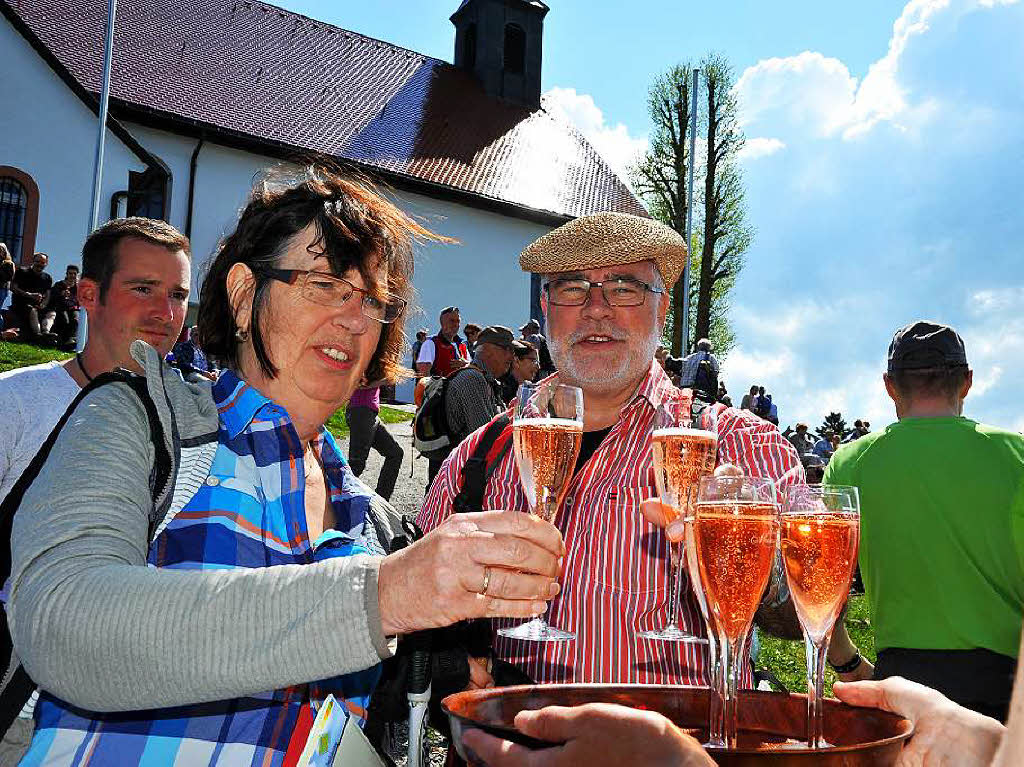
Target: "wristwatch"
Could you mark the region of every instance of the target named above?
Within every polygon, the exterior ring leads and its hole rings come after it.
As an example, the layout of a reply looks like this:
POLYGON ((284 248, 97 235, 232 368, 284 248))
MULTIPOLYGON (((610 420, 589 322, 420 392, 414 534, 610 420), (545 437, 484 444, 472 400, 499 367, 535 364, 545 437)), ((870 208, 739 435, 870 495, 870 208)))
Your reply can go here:
POLYGON ((863 659, 858 649, 850 660, 844 663, 836 665, 826 660, 829 666, 838 674, 847 674, 853 672, 861 665, 863 659))

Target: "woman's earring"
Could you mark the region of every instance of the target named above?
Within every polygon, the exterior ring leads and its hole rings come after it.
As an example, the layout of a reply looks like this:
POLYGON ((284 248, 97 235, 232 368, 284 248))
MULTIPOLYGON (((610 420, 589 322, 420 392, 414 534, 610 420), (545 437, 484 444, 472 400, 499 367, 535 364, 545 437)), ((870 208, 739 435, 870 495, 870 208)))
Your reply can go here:
POLYGON ((238 328, 235 333, 235 338, 240 342, 244 342, 248 340, 249 336, 249 331, 241 328, 238 328))

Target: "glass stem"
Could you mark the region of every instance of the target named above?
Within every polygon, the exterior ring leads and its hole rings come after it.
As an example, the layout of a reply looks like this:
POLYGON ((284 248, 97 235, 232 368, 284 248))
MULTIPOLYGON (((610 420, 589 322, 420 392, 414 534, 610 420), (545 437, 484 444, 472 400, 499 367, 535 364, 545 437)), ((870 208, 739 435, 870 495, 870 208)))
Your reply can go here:
POLYGON ((682 552, 682 543, 670 542, 670 572, 669 595, 669 620, 668 627, 672 628, 678 626, 680 595, 682 552))
POLYGON ((724 689, 723 702, 724 738, 726 748, 737 749, 738 733, 738 700, 739 653, 743 642, 730 642, 724 634, 720 634, 721 675, 724 689))
POLYGON ((823 736, 823 712, 822 705, 824 681, 824 666, 831 631, 816 644, 809 638, 805 638, 808 701, 807 710, 807 735, 808 745, 812 748, 822 748, 827 745, 823 736))
POLYGON ((716 636, 709 630, 708 639, 710 674, 709 717, 709 732, 708 745, 720 747, 725 747, 724 720, 725 709, 724 702, 724 679, 722 675, 722 655, 716 636))

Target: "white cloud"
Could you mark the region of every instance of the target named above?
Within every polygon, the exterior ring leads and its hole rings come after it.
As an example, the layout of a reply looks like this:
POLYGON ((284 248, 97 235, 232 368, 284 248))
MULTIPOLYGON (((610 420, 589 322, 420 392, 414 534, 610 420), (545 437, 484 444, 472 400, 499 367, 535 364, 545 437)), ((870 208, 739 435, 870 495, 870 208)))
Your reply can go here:
POLYGON ((780 140, 776 138, 763 137, 747 138, 744 145, 738 154, 738 158, 742 161, 749 161, 774 154, 784 149, 786 145, 780 140))
POLYGON ((1011 309, 1019 311, 1024 307, 1024 286, 987 289, 977 291, 971 294, 967 304, 967 309, 972 315, 984 317, 994 312, 1004 312, 1011 309))
POLYGON ((858 82, 842 62, 815 52, 806 51, 796 56, 762 60, 742 73, 735 86, 735 90, 739 97, 741 125, 748 126, 756 123, 781 124, 789 134, 820 136, 829 136, 849 121, 858 82))
POLYGON ((648 149, 649 143, 646 136, 632 136, 624 123, 607 124, 603 111, 596 104, 591 95, 578 93, 575 89, 555 87, 542 94, 542 104, 545 110, 574 124, 609 165, 626 184, 629 180, 628 168, 639 160, 648 149))

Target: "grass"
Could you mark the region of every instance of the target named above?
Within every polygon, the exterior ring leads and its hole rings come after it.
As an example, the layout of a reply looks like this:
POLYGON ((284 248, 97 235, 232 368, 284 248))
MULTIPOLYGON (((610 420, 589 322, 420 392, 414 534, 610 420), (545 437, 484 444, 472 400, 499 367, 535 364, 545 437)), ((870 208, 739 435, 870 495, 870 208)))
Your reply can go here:
MULTIPOLYGON (((806 668, 804 642, 783 640, 768 636, 761 631, 761 648, 757 666, 769 669, 792 692, 806 692, 806 668)), ((846 623, 851 639, 865 658, 874 663, 876 656, 868 603, 864 595, 850 597, 846 623)), ((826 695, 831 695, 832 684, 836 678, 834 672, 826 666, 825 687, 826 695)))
POLYGON ((0 372, 56 360, 62 360, 70 358, 73 354, 59 351, 55 349, 43 348, 24 343, 0 341, 0 372))
MULTIPOLYGON (((805 655, 803 642, 781 640, 761 633, 762 641, 758 665, 768 669, 774 674, 793 692, 805 692, 805 655)), ((874 663, 876 655, 867 599, 863 596, 855 596, 850 598, 850 606, 846 620, 848 630, 854 643, 865 657, 874 663)), ((50 349, 45 349, 22 343, 0 342, 0 372, 52 360, 67 359, 73 355, 50 349)), ((344 416, 344 409, 338 409, 327 422, 327 428, 338 438, 348 437, 348 430, 344 416)), ((412 413, 381 405, 380 418, 384 423, 395 423, 412 420, 412 413)), ((830 669, 826 669, 826 693, 830 694, 835 675, 830 669)))
MULTIPOLYGON (((379 416, 381 421, 385 423, 398 423, 411 421, 414 415, 398 408, 392 408, 381 404, 379 416)), ((345 421, 344 412, 344 407, 335 412, 327 422, 326 425, 327 429, 337 438, 347 437, 349 433, 348 427, 345 421)))

